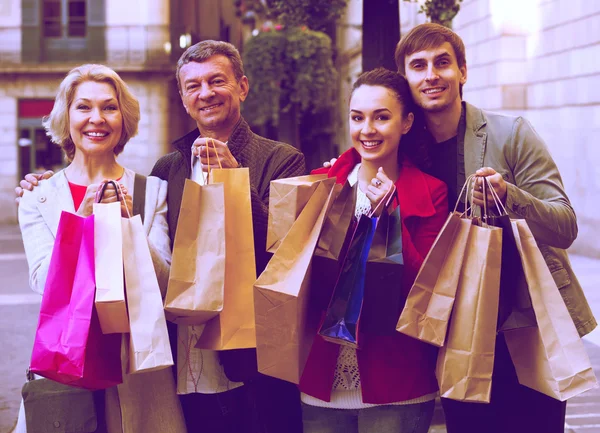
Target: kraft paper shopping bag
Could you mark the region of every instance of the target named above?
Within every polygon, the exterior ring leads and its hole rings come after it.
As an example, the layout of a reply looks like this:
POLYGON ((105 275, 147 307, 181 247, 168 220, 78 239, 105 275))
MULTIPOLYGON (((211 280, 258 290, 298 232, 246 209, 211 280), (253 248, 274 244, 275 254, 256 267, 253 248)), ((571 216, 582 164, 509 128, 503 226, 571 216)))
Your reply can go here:
POLYGON ((335 179, 331 178, 320 183, 295 221, 267 266, 254 285, 254 303, 256 315, 256 327, 258 368, 261 373, 298 384, 317 330, 321 309, 315 305, 314 298, 316 294, 312 292, 310 271, 312 258, 324 220, 332 199, 335 179))

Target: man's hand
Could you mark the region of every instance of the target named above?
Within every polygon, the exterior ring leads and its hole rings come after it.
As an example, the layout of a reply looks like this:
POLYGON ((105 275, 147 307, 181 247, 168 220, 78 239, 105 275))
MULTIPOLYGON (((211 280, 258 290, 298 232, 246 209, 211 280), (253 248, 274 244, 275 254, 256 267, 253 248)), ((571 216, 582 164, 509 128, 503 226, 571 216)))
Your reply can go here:
POLYGON ((382 200, 386 199, 390 190, 393 186, 393 182, 388 177, 381 166, 377 171, 376 177, 372 179, 365 192, 365 194, 371 202, 371 207, 373 210, 377 209, 374 215, 376 216, 380 216, 384 206, 378 206, 382 200))
POLYGON ((224 143, 218 140, 204 137, 199 137, 194 142, 192 146, 192 154, 200 158, 203 171, 208 171, 208 169, 223 168, 238 168, 239 164, 230 151, 226 143, 224 143))
MULTIPOLYGON (((493 169, 489 167, 485 167, 476 171, 475 186, 473 196, 473 203, 478 206, 483 207, 483 187, 484 177, 487 178, 502 203, 505 204, 507 192, 507 185, 502 176, 493 169)), ((491 191, 487 191, 487 205, 496 207, 495 202, 491 191)))
POLYGON ((16 187, 15 190, 16 197, 15 200, 18 204, 23 194, 24 190, 32 191, 34 187, 38 185, 40 180, 48 179, 54 175, 54 171, 48 170, 43 173, 30 173, 26 175, 24 179, 20 181, 20 186, 16 187))

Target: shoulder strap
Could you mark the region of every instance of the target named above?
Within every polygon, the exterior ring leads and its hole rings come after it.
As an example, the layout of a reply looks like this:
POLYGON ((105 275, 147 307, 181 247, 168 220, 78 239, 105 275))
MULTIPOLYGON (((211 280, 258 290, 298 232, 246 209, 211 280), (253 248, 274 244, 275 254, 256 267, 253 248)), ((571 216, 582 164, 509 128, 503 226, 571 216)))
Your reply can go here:
POLYGON ((143 223, 145 212, 145 201, 146 189, 147 177, 139 174, 135 172, 134 183, 133 211, 133 215, 140 215, 143 223))

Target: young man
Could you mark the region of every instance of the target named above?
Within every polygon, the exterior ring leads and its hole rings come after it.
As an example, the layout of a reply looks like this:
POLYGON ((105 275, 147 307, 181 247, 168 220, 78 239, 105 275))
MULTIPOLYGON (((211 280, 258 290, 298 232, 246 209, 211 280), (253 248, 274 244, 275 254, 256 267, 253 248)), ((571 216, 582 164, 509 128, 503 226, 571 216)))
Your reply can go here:
MULTIPOLYGON (((525 218, 535 237, 564 299, 581 337, 596 328, 596 322, 571 267, 565 249, 571 245, 577 234, 576 217, 565 192, 559 172, 546 146, 528 121, 520 117, 511 117, 488 112, 462 101, 462 88, 467 80, 467 68, 464 43, 458 35, 443 26, 435 24, 423 24, 414 28, 397 45, 395 59, 399 71, 407 77, 413 97, 423 112, 427 127, 433 138, 429 154, 432 163, 430 173, 448 184, 449 200, 453 204, 467 177, 474 173, 488 178, 508 211, 511 218, 525 218)), ((551 398, 519 384, 502 333, 497 338, 491 404, 466 403, 442 398, 449 433, 488 432, 538 432, 551 433, 564 431, 566 403, 551 398)), ((479 183, 475 193, 475 203, 482 206, 484 197, 479 183)), ((494 203, 488 192, 488 203, 494 203)))

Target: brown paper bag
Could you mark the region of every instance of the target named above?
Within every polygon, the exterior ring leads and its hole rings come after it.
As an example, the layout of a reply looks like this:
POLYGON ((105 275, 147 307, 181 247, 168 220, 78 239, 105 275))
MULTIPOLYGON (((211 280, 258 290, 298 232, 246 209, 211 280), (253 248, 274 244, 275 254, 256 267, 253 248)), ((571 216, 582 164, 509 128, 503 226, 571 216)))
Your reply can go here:
POLYGON ((405 306, 401 314, 396 327, 397 331, 440 347, 445 343, 449 319, 455 300, 459 277, 463 262, 467 241, 471 226, 471 220, 467 218, 462 218, 459 213, 453 212, 449 216, 433 244, 421 267, 407 298, 405 306))
POLYGON ((127 373, 145 372, 162 369, 173 365, 173 361, 163 306, 162 298, 147 239, 140 216, 137 215, 128 219, 122 218, 124 270, 130 326, 129 343, 129 359, 127 373))
POLYGON ((256 279, 254 244, 250 190, 249 171, 247 167, 237 169, 215 169, 210 171, 210 182, 217 186, 224 188, 225 222, 225 243, 226 247, 224 281, 224 299, 223 308, 219 315, 208 322, 195 347, 204 349, 221 350, 252 348, 256 347, 255 326, 253 303, 253 284, 256 279))
POLYGON ((123 270, 123 257, 122 252, 123 246, 121 224, 121 206, 119 202, 112 203, 93 203, 94 223, 94 254, 96 287, 95 306, 103 333, 124 333, 129 331, 129 324, 125 296, 123 270))
POLYGON ((316 189, 317 185, 323 180, 328 178, 326 174, 320 175, 311 175, 288 178, 275 180, 270 182, 269 205, 268 228, 267 235, 267 252, 274 253, 289 230, 316 189))
POLYGON ((274 377, 298 384, 318 327, 321 309, 314 307, 310 290, 310 264, 325 217, 332 198, 335 179, 331 178, 319 183, 315 191, 285 237, 263 273, 259 277, 254 286, 254 303, 256 314, 257 358, 259 372, 274 377))
POLYGON ((481 227, 472 224, 470 228, 462 266, 459 277, 454 307, 450 321, 446 344, 439 350, 436 373, 440 390, 440 396, 456 400, 474 402, 490 402, 492 375, 493 371, 501 264, 502 229, 481 227))
POLYGON ((538 326, 508 331, 504 333, 507 345, 520 383, 528 387, 561 401, 569 399, 597 386, 597 381, 587 353, 562 297, 525 220, 513 220, 512 224, 528 285, 532 303, 538 326))
POLYGON ((186 179, 173 248, 172 262, 165 302, 165 311, 169 320, 179 324, 202 324, 219 314, 224 307, 225 261, 225 217, 224 188, 223 184, 201 185, 186 179))
POLYGON ((347 181, 343 185, 335 184, 331 208, 329 212, 327 213, 315 252, 315 256, 322 257, 335 260, 339 259, 350 224, 354 216, 356 199, 356 190, 350 186, 347 181))

